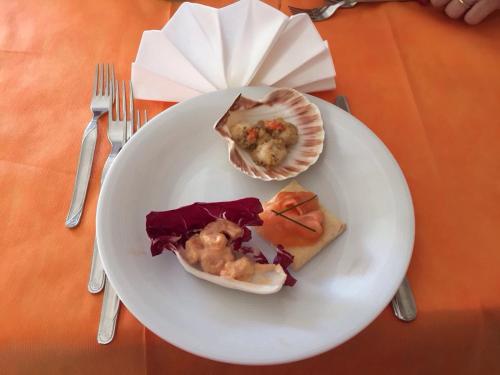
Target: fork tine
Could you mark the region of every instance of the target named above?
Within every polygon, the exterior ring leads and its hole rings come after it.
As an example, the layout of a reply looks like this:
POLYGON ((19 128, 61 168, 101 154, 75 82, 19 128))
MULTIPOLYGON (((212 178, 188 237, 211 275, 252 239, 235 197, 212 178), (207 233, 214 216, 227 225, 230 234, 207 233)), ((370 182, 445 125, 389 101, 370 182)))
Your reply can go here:
POLYGON ((112 64, 107 64, 106 71, 107 71, 106 90, 106 96, 110 96, 112 93, 112 82, 113 82, 111 74, 111 70, 110 65, 112 64))
POLYGON ((110 94, 112 98, 114 97, 115 85, 115 81, 114 66, 115 65, 111 64, 111 78, 109 84, 110 82, 111 89, 110 94))
POLYGON ((114 86, 115 104, 115 108, 114 121, 119 121, 119 96, 118 81, 114 81, 114 86))
POLYGON ((291 12, 295 14, 304 13, 308 15, 309 15, 318 9, 319 8, 311 8, 311 9, 292 7, 294 6, 289 6, 289 8, 291 11, 291 12))
POLYGON ((98 90, 97 95, 103 95, 103 64, 99 64, 99 75, 98 90))
POLYGON ((324 14, 326 13, 328 7, 324 7, 324 9, 322 9, 316 13, 310 16, 312 21, 321 21, 330 17, 331 17, 331 14, 329 15, 324 14))
POLYGON ((125 83, 122 79, 122 83, 121 104, 121 109, 120 113, 121 117, 121 121, 126 121, 126 94, 125 87, 125 83))
POLYGON ((134 101, 133 92, 132 83, 133 82, 129 81, 129 105, 130 123, 130 127, 129 125, 130 131, 131 133, 129 139, 134 133, 134 119, 135 115, 134 110, 134 101))
POLYGON ((144 110, 143 113, 143 121, 141 121, 141 117, 140 110, 137 110, 137 130, 138 130, 142 127, 148 122, 147 111, 148 110, 144 110))
POLYGON ((321 13, 329 6, 323 6, 319 8, 313 8, 309 9, 299 8, 291 6, 288 7, 293 15, 294 14, 304 13, 311 17, 312 18, 321 16, 321 13))
POLYGON ((307 10, 302 8, 297 8, 292 6, 288 6, 288 7, 292 14, 307 13, 307 10))
POLYGON ((324 6, 320 8, 315 8, 311 10, 310 15, 312 17, 320 17, 325 10, 326 10, 327 6, 324 6))
POLYGON ((102 95, 108 96, 109 80, 109 66, 108 64, 104 64, 103 67, 103 88, 102 95))
POLYGON ((95 96, 97 91, 97 85, 99 73, 99 64, 96 64, 95 71, 95 72, 92 89, 92 96, 95 96))

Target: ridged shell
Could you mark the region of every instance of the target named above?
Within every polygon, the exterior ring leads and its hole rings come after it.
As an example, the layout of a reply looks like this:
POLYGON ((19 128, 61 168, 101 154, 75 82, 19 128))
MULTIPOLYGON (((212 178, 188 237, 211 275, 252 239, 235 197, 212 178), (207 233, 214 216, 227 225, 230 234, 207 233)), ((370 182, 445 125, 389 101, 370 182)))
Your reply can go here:
POLYGON ((239 95, 227 111, 215 125, 215 130, 228 141, 229 159, 234 166, 249 176, 267 181, 274 180, 284 180, 298 175, 306 170, 317 161, 323 149, 324 135, 323 122, 318 108, 303 95, 294 89, 284 88, 274 90, 267 95, 260 102, 239 95), (271 120, 280 117, 293 124, 297 127, 299 136, 298 143, 290 147, 287 156, 280 165, 269 168, 257 165, 252 159, 249 152, 239 147, 230 137, 229 129, 234 125, 241 122, 246 122, 253 124, 261 120, 271 120))

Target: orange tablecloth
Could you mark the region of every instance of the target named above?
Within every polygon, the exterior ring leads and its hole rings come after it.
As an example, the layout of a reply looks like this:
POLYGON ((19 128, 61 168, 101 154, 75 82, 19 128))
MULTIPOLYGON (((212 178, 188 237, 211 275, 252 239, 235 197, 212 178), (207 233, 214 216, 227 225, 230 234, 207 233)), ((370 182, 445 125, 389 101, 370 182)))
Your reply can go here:
MULTIPOLYGON (((124 307, 121 311, 115 342, 105 347, 95 343, 101 297, 87 294, 86 286, 94 234, 94 220, 100 172, 109 148, 103 126, 98 141, 94 171, 82 224, 75 230, 65 229, 63 225, 71 194, 82 132, 89 117, 89 91, 95 62, 114 62, 120 78, 128 78, 143 29, 160 29, 178 4, 160 0, 133 0, 45 1, 2 2, 0 9, 0 284, 0 374, 96 374, 100 373, 137 374, 320 374, 500 374, 500 248, 498 234, 500 218, 500 13, 475 28, 450 20, 437 11, 412 2, 361 5, 338 13, 332 20, 316 24, 324 38, 330 42, 338 75, 338 90, 320 94, 328 100, 339 94, 348 95, 353 112, 385 142, 403 168, 413 196, 417 226, 415 250, 408 274, 417 300, 420 315, 414 323, 404 324, 395 320, 389 307, 360 335, 338 348, 311 359, 292 364, 259 368, 228 365, 201 359, 169 345, 144 328, 124 307)), ((167 108, 170 104, 141 102, 153 114, 167 108)), ((295 5, 315 4, 319 1, 289 1, 295 5)), ((230 1, 204 1, 209 5, 223 5, 230 1)), ((287 1, 273 3, 285 10, 287 1)))

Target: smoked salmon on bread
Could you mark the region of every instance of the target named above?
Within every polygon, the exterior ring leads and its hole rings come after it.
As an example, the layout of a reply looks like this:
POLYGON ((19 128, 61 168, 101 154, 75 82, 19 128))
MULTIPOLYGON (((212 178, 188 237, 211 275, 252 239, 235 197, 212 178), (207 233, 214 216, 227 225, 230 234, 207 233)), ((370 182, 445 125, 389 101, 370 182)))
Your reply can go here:
POLYGON ((302 267, 332 241, 344 232, 346 224, 325 209, 320 203, 319 199, 314 193, 309 191, 294 180, 280 191, 271 199, 263 205, 264 211, 260 215, 264 225, 256 228, 259 234, 265 239, 274 245, 283 245, 287 251, 294 256, 294 261, 291 267, 295 272, 302 267))

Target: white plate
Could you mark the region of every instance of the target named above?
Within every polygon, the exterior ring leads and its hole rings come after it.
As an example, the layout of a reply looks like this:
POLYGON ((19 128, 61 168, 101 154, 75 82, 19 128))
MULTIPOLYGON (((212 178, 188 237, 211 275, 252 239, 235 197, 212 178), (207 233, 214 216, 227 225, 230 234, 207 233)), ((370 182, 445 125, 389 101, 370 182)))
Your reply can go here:
MULTIPOLYGON (((253 179, 236 170, 228 161, 226 143, 211 127, 239 92, 257 99, 267 92, 267 88, 244 88, 210 93, 176 105, 158 115, 136 134, 118 155, 102 187, 97 214, 97 237, 102 259, 109 279, 127 308, 149 329, 172 344, 197 355, 220 361, 242 364, 275 364, 303 359, 328 350, 348 340, 372 322, 394 295, 407 269, 411 256, 414 237, 414 215, 410 193, 400 168, 383 143, 366 127, 356 119, 333 105, 314 97, 309 97, 320 109, 324 120, 326 139, 324 151, 318 162, 298 178, 299 182, 318 194, 322 203, 347 223, 347 231, 296 274, 298 282, 294 288, 285 288, 277 295, 259 296, 226 289, 195 278, 183 270, 173 254, 165 253, 153 258, 149 252, 149 241, 145 231, 145 215, 152 210, 167 210, 198 201, 217 201, 252 196, 268 199, 288 182, 266 182, 253 179)), ((258 237, 255 243, 269 249, 258 237)))

